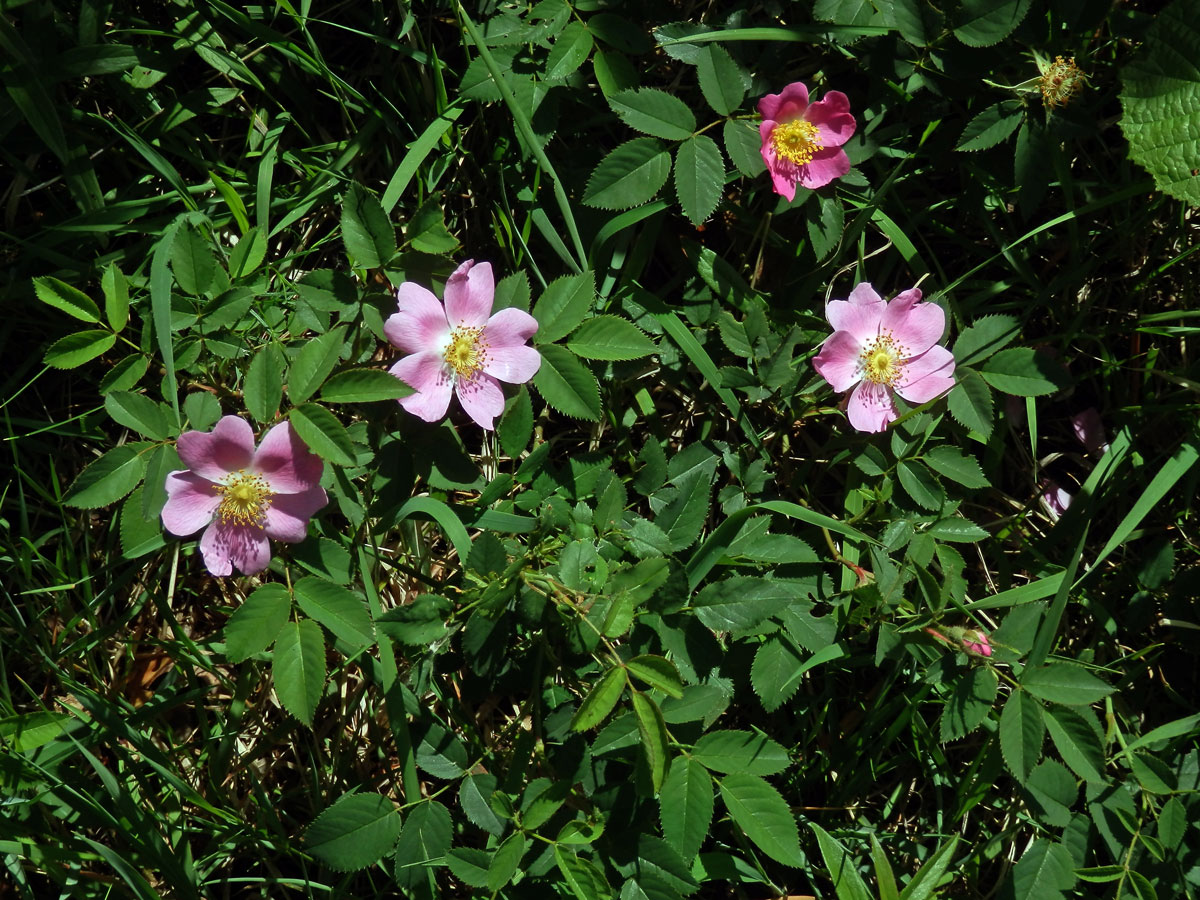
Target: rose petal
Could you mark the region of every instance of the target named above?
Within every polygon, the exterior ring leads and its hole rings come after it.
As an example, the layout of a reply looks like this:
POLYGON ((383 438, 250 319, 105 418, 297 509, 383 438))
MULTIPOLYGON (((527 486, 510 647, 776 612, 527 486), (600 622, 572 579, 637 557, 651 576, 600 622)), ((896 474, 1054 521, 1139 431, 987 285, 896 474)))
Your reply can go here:
POLYGON ((761 98, 757 107, 758 111, 763 118, 780 122, 790 121, 803 115, 809 103, 809 94, 806 86, 800 82, 793 82, 785 87, 779 94, 768 94, 761 98))
POLYGON ((909 359, 923 354, 937 343, 943 336, 946 318, 944 310, 936 304, 918 302, 922 295, 919 289, 914 288, 898 295, 889 302, 881 318, 880 327, 883 332, 890 331, 896 342, 900 345, 902 358, 909 359))
POLYGON ((953 376, 955 362, 952 352, 936 344, 923 354, 907 361, 902 364, 900 378, 895 387, 897 393, 910 403, 920 404, 930 401, 952 388, 955 382, 953 376))
POLYGON ((494 279, 491 264, 487 262, 476 264, 467 260, 448 279, 445 291, 445 301, 446 317, 451 327, 481 327, 486 324, 491 313, 494 300, 494 279))
POLYGON ((213 575, 226 576, 231 574, 231 564, 244 574, 249 575, 255 574, 265 569, 271 558, 269 542, 262 528, 256 526, 227 524, 216 520, 204 533, 200 542, 200 548, 206 567, 213 575))
POLYGON ((856 121, 849 111, 850 105, 847 96, 840 91, 828 91, 821 100, 813 103, 805 110, 804 119, 818 128, 818 141, 827 149, 841 147, 856 131, 856 121))
POLYGON ((1109 448, 1105 429, 1099 413, 1095 407, 1089 407, 1071 417, 1071 422, 1074 433, 1078 439, 1084 446, 1088 453, 1095 455, 1100 455, 1106 452, 1109 448))
POLYGON ((307 446, 287 421, 273 427, 262 440, 251 465, 251 472, 263 475, 274 494, 296 494, 310 489, 318 483, 323 471, 323 463, 307 446))
POLYGON ((177 450, 181 459, 189 469, 211 481, 222 482, 229 473, 248 467, 253 457, 254 449, 254 433, 250 425, 238 416, 229 415, 221 418, 211 432, 186 432, 177 439, 177 450))
POLYGON ((848 390, 862 378, 859 356, 861 352, 861 344, 848 331, 837 331, 827 339, 812 362, 814 369, 839 393, 848 390))
POLYGON ((521 345, 525 344, 536 332, 539 326, 537 320, 528 313, 516 308, 506 308, 492 315, 486 325, 482 336, 484 341, 492 348, 521 345))
POLYGON ((542 360, 540 353, 532 347, 521 345, 517 346, 493 347, 488 350, 483 372, 508 383, 519 384, 529 381, 540 368, 542 360))
POLYGON ((425 352, 404 357, 389 369, 391 373, 415 389, 417 393, 399 400, 400 405, 411 413, 428 422, 438 421, 445 416, 453 390, 453 382, 439 353, 425 352))
POLYGON ((281 495, 274 497, 266 512, 264 524, 264 531, 269 538, 291 543, 301 542, 307 535, 308 520, 329 501, 325 492, 319 485, 301 493, 281 495))
POLYGON ((397 290, 398 311, 389 317, 384 326, 385 335, 394 346, 408 353, 443 349, 449 339, 450 331, 444 307, 430 291, 414 282, 404 282, 397 290))
POLYGON ((810 162, 798 168, 798 183, 811 190, 819 188, 848 173, 851 167, 850 162, 844 151, 839 148, 827 148, 816 153, 810 162))
POLYGON ((890 391, 882 385, 864 380, 851 393, 847 406, 847 413, 851 425, 859 431, 872 433, 884 431, 898 416, 890 391))
POLYGON ((188 470, 179 470, 168 473, 165 483, 168 498, 161 512, 163 524, 167 531, 176 536, 186 536, 194 533, 210 523, 220 503, 221 497, 212 481, 188 470))
POLYGON ((504 396, 496 379, 486 373, 479 373, 471 380, 459 380, 455 387, 455 391, 463 408, 480 427, 486 430, 494 430, 494 419, 504 411, 504 396))
POLYGON ((855 287, 848 300, 833 300, 826 307, 826 317, 835 332, 842 331, 848 332, 852 336, 863 346, 879 336, 881 316, 886 308, 884 303, 873 290, 869 284, 863 283, 855 287))

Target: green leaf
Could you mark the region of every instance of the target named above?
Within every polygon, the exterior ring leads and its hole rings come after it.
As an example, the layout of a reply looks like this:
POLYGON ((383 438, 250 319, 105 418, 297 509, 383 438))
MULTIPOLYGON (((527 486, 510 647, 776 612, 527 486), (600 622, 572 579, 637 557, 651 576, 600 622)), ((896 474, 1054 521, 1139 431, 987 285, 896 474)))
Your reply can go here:
POLYGON ((1064 762, 1081 778, 1089 782, 1100 784, 1105 781, 1104 772, 1105 765, 1102 735, 1091 711, 1084 708, 1075 708, 1059 706, 1049 706, 1046 711, 1045 724, 1052 740, 1064 762))
POLYGON ((366 604, 361 596, 338 585, 314 576, 299 579, 294 585, 295 597, 300 608, 309 616, 326 627, 336 636, 357 650, 365 650, 375 643, 375 628, 366 604))
POLYGON ((698 761, 686 756, 677 756, 672 761, 669 772, 659 796, 662 833, 667 842, 685 859, 694 859, 708 834, 714 810, 715 801, 712 779, 707 770, 698 761))
POLYGON ((113 365, 102 377, 99 384, 99 390, 102 395, 113 390, 130 390, 138 383, 148 370, 149 358, 135 352, 123 358, 113 365))
POLYGON ((678 479, 678 494, 659 513, 654 522, 667 535, 669 551, 675 552, 686 549, 696 542, 706 522, 711 498, 711 469, 678 479))
POLYGON ((726 153, 733 164, 744 176, 755 177, 766 171, 766 164, 761 153, 762 140, 758 129, 748 122, 735 119, 727 119, 722 128, 723 141, 726 153))
POLYGON ((948 396, 948 409, 952 417, 965 428, 978 433, 986 439, 991 434, 994 422, 993 402, 990 388, 975 370, 961 368, 956 371, 956 384, 948 396))
POLYGON ((542 356, 542 364, 532 383, 546 402, 557 411, 570 417, 594 421, 600 420, 602 411, 598 383, 593 373, 569 350, 559 345, 547 344, 537 347, 542 356))
POLYGON ((311 450, 323 458, 338 465, 349 466, 355 463, 353 445, 346 430, 330 411, 312 402, 308 402, 290 411, 289 418, 295 430, 311 450))
POLYGON ((998 686, 998 678, 994 670, 981 666, 972 668, 959 677, 942 713, 940 724, 940 740, 945 743, 964 737, 980 725, 987 716, 995 700, 998 686))
POLYGON ((657 704, 644 693, 634 690, 632 694, 633 708, 637 720, 642 746, 648 766, 655 794, 660 792, 666 776, 669 751, 669 740, 662 714, 657 704))
POLYGON ((233 663, 239 663, 270 646, 287 621, 291 610, 291 598, 286 587, 275 583, 260 585, 234 612, 224 628, 225 654, 233 663))
POLYGON ((580 731, 594 728, 607 717, 621 697, 627 681, 624 671, 617 665, 606 672, 589 692, 570 722, 570 729, 580 731))
POLYGON ((65 369, 75 368, 108 351, 116 343, 116 337, 113 333, 102 330, 86 330, 68 335, 58 340, 47 349, 43 359, 45 364, 54 368, 65 369))
POLYGON ((344 338, 344 328, 338 327, 305 343, 289 367, 287 388, 289 400, 294 406, 307 401, 325 381, 339 360, 344 338))
POLYGON ((119 445, 91 463, 79 474, 63 501, 65 505, 86 509, 99 508, 115 503, 132 491, 142 479, 146 470, 147 458, 144 452, 150 448, 151 444, 138 442, 119 445))
POLYGON ((786 581, 744 576, 736 576, 706 586, 695 598, 692 604, 699 620, 715 631, 742 631, 755 628, 766 619, 786 608, 800 593, 795 584, 786 581))
POLYGON ((684 141, 677 149, 675 164, 675 185, 682 209, 693 225, 699 225, 711 215, 719 203, 725 182, 724 162, 717 144, 705 135, 696 135, 684 141))
POLYGON ((389 262, 396 254, 395 231, 378 199, 359 184, 352 184, 345 195, 341 220, 344 244, 353 264, 366 268, 378 268, 389 262))
POLYGON ((99 308, 87 295, 70 285, 52 276, 42 276, 33 279, 35 293, 39 300, 70 315, 75 318, 88 323, 97 324, 101 321, 99 308))
POLYGON ((1189 822, 1187 813, 1182 803, 1178 797, 1171 797, 1162 807, 1159 813, 1156 829, 1156 835, 1169 851, 1179 847, 1186 833, 1189 822))
POLYGON ((1013 870, 1011 880, 1014 900, 1060 900, 1062 892, 1071 889, 1075 883, 1074 864, 1070 853, 1064 845, 1040 837, 1025 851, 1013 870))
POLYGON ((487 886, 487 876, 492 862, 492 854, 479 849, 466 847, 458 847, 451 850, 446 854, 445 861, 452 874, 460 881, 472 887, 483 888, 487 886))
POLYGON ((1059 828, 1066 828, 1071 819, 1071 808, 1075 803, 1078 793, 1078 787, 1074 777, 1065 766, 1055 760, 1046 759, 1034 768, 1024 785, 1032 809, 1039 819, 1048 825, 1059 828))
POLYGON ((144 395, 113 390, 105 396, 105 408, 114 421, 153 440, 165 440, 170 434, 171 429, 167 411, 163 406, 144 395))
MULTIPOLYGON (((411 888, 420 880, 425 879, 433 861, 442 859, 450 849, 452 837, 452 821, 449 811, 437 800, 427 800, 417 804, 408 813, 396 845, 395 858, 396 881, 401 888, 411 888)), ((412 896, 421 896, 415 892, 412 896)))
POLYGON ((653 340, 625 318, 612 315, 600 315, 588 319, 572 334, 567 343, 569 350, 584 358, 599 360, 630 360, 640 358, 657 352, 657 346, 653 340))
POLYGON ((622 210, 645 204, 654 198, 666 182, 671 170, 671 157, 660 142, 653 138, 641 137, 630 140, 611 151, 597 165, 588 180, 583 200, 586 205, 601 209, 622 210))
POLYGON ((516 873, 528 846, 529 840, 524 834, 517 832, 509 836, 497 849, 488 868, 486 888, 492 891, 497 891, 509 884, 516 873))
POLYGON ((964 0, 955 19, 954 34, 965 44, 972 47, 992 46, 1008 36, 1022 22, 1033 0, 964 0))
POLYGON ((585 62, 592 50, 594 42, 591 34, 581 22, 571 22, 559 33, 547 58, 544 78, 550 82, 562 81, 572 74, 585 62))
POLYGON ((1080 666, 1066 663, 1049 663, 1040 667, 1026 669, 1021 678, 1021 684, 1032 694, 1040 699, 1065 705, 1086 705, 1097 702, 1112 693, 1112 687, 1080 666))
POLYGON ((303 619, 297 622, 287 622, 278 633, 272 658, 272 674, 275 692, 282 706, 304 724, 311 727, 314 713, 322 693, 326 670, 324 641, 320 626, 311 620, 303 619))
POLYGON ((789 642, 773 637, 760 645, 755 654, 750 674, 752 687, 767 712, 773 712, 794 695, 802 680, 803 672, 800 668, 802 660, 789 642))
POLYGON ((896 474, 903 489, 919 506, 935 511, 940 510, 946 499, 944 490, 934 474, 923 464, 915 460, 901 460, 896 467, 896 474))
POLYGON ((953 854, 959 839, 953 836, 930 857, 925 862, 900 893, 899 900, 929 900, 934 894, 951 862, 953 854))
POLYGON ((265 232, 257 227, 250 227, 241 237, 230 253, 229 265, 231 278, 236 279, 253 274, 262 263, 265 258, 267 249, 267 237, 265 232))
POLYGON ((810 822, 809 826, 816 836, 826 873, 833 882, 839 900, 871 900, 871 895, 857 869, 854 859, 844 846, 815 823, 810 822))
POLYGON ((196 297, 204 295, 212 285, 216 269, 216 261, 210 243, 192 227, 186 224, 177 231, 171 249, 170 262, 177 284, 184 293, 196 297))
POLYGON ((1065 370, 1045 353, 1039 353, 1030 347, 1016 347, 999 352, 984 363, 981 372, 982 377, 993 387, 1000 391, 1018 396, 1041 396, 1066 387, 1070 380, 1065 370))
POLYGON ((673 663, 660 656, 643 654, 626 661, 625 668, 633 675, 650 686, 676 698, 683 698, 683 685, 677 669, 673 663))
POLYGON ((789 807, 777 790, 761 778, 750 774, 729 774, 719 781, 721 796, 733 820, 760 849, 774 860, 790 867, 802 867, 805 861, 799 846, 799 835, 797 825, 789 807))
POLYGON ((129 314, 129 296, 127 279, 114 262, 105 268, 101 281, 102 290, 105 296, 105 314, 111 328, 118 333, 123 329, 128 320, 129 314))
POLYGON ((371 866, 392 850, 401 831, 401 818, 392 801, 385 796, 367 793, 344 795, 318 816, 304 834, 307 850, 323 863, 336 871, 355 871, 371 866))
POLYGON ((461 782, 458 794, 460 804, 469 821, 491 834, 500 836, 506 828, 506 821, 497 815, 489 801, 496 789, 497 783, 496 777, 488 772, 465 777, 461 782))
POLYGON ((727 774, 768 775, 776 774, 786 769, 790 762, 787 751, 782 745, 760 733, 738 730, 721 730, 706 733, 694 745, 692 758, 711 770, 727 774))
POLYGON ((698 78, 701 90, 707 102, 720 115, 727 116, 731 114, 741 105, 750 81, 749 77, 725 50, 716 43, 709 43, 701 48, 696 60, 698 78))
POLYGON ((924 461, 937 473, 968 488, 979 488, 988 487, 989 483, 976 459, 949 445, 939 445, 925 454, 924 461))
POLYGON ((589 861, 583 859, 562 845, 554 844, 554 857, 557 865, 571 891, 578 900, 610 900, 613 895, 612 889, 601 870, 589 861))
POLYGON ((221 409, 219 403, 214 395, 203 390, 189 394, 184 400, 183 409, 192 430, 202 431, 209 430, 221 418, 221 409))
POLYGON ((446 635, 445 621, 450 611, 448 601, 438 595, 420 594, 409 603, 391 608, 380 617, 377 623, 378 629, 392 639, 414 646, 428 646, 446 635))
POLYGON ((538 345, 547 344, 558 340, 575 330, 589 313, 595 299, 594 276, 590 270, 578 274, 560 277, 549 284, 543 292, 531 313, 538 323, 536 338, 538 345))
POLYGON ((931 524, 925 529, 924 533, 939 540, 949 542, 978 542, 990 536, 986 530, 964 518, 958 517, 947 517, 931 524))
POLYGON ((271 343, 266 345, 256 354, 247 371, 243 387, 243 398, 247 409, 259 423, 265 424, 274 420, 279 409, 283 391, 283 356, 278 344, 271 343))
POLYGON ((998 103, 984 110, 974 117, 966 126, 955 149, 962 152, 972 152, 988 149, 1007 139, 1020 125, 1024 119, 1024 112, 1019 101, 1010 100, 998 103))
POLYGON ((413 389, 390 372, 372 369, 349 369, 338 373, 326 381, 322 387, 321 398, 324 402, 337 403, 361 403, 400 398, 414 394, 413 389))
POLYGON ((139 486, 123 501, 120 516, 120 529, 122 556, 126 559, 134 559, 162 548, 166 545, 162 524, 157 514, 149 518, 143 509, 144 486, 139 486))
POLYGON ((640 88, 621 92, 608 99, 610 104, 619 117, 632 128, 645 134, 669 140, 687 140, 696 129, 695 117, 690 108, 679 98, 655 88, 640 88))
POLYGON ((1196 206, 1200 206, 1200 179, 1195 173, 1200 164, 1195 135, 1200 134, 1200 70, 1195 49, 1200 42, 1200 23, 1195 14, 1195 6, 1186 0, 1176 0, 1155 13, 1139 50, 1121 70, 1122 91, 1120 96, 1123 112, 1120 123, 1129 145, 1129 156, 1150 173, 1161 191, 1196 206))
POLYGON ((527 788, 522 805, 523 809, 522 824, 526 830, 535 830, 550 820, 572 792, 572 784, 567 781, 556 781, 552 782, 545 778, 533 780, 527 788))
POLYGON ((986 359, 1005 347, 1018 337, 1020 330, 1020 323, 1015 317, 1004 315, 988 315, 975 320, 972 324, 960 333, 954 345, 953 354, 958 366, 972 365, 986 359))
POLYGON ((412 216, 405 228, 405 237, 412 248, 420 252, 432 254, 447 254, 453 251, 459 246, 459 242, 446 227, 440 196, 431 196, 412 216))

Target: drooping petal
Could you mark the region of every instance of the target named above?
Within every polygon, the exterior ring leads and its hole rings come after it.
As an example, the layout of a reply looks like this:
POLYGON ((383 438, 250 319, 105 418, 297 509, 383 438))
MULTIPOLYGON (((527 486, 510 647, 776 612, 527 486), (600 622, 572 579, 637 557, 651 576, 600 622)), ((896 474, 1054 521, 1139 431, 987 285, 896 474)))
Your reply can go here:
POLYGON ((250 425, 238 416, 228 415, 221 418, 211 432, 187 432, 179 436, 176 447, 181 459, 188 468, 211 481, 220 482, 230 473, 247 467, 253 458, 254 448, 254 434, 250 425))
POLYGON ((778 158, 771 140, 768 136, 764 141, 761 153, 772 181, 772 185, 775 192, 790 201, 794 200, 798 174, 798 168, 791 162, 778 158))
POLYGON ((403 282, 397 290, 398 311, 387 319, 384 326, 385 335, 393 345, 407 353, 412 353, 443 348, 448 339, 450 331, 444 307, 429 290, 413 282, 403 282))
POLYGON ((277 494, 296 494, 308 490, 318 483, 323 471, 323 463, 307 446, 287 421, 273 427, 263 439, 253 459, 251 471, 264 477, 273 492, 277 494))
POLYGON ((955 361, 952 352, 943 346, 935 345, 923 354, 907 361, 902 364, 900 378, 895 386, 896 392, 908 402, 918 404, 928 402, 952 388, 955 382, 953 376, 955 361))
POLYGON ((867 381, 859 383, 850 396, 847 406, 847 413, 851 425, 859 431, 872 433, 884 431, 898 416, 890 391, 883 385, 867 381))
POLYGON ((1057 521, 1067 510, 1073 499, 1073 495, 1052 480, 1047 480, 1045 492, 1041 496, 1041 501, 1048 515, 1053 521, 1057 521))
POLYGON ((490 375, 480 372, 473 378, 459 380, 455 387, 455 391, 463 408, 480 427, 486 430, 494 430, 494 419, 504 411, 504 396, 497 380, 490 375))
POLYGON ((812 362, 814 369, 839 393, 848 390, 862 378, 859 356, 862 348, 859 342, 848 331, 837 331, 826 340, 812 362))
POLYGON ((804 119, 818 128, 817 138, 825 148, 840 148, 856 131, 856 121, 849 111, 850 107, 849 101, 844 93, 837 91, 828 91, 820 101, 813 102, 804 113, 804 119))
POLYGON ((819 188, 848 173, 851 167, 849 159, 842 149, 835 147, 818 151, 810 162, 798 168, 798 182, 803 186, 811 190, 819 188))
POLYGON ((945 329, 945 311, 937 304, 919 302, 922 296, 919 289, 914 288, 899 294, 889 302, 881 318, 880 326, 883 331, 890 331, 894 339, 901 348, 903 358, 912 358, 924 353, 940 340, 945 329))
POLYGON ((482 337, 484 342, 491 348, 524 345, 538 330, 538 321, 527 312, 516 308, 506 308, 492 315, 486 324, 482 337))
POLYGON ((790 121, 803 115, 809 105, 809 94, 806 86, 800 82, 795 82, 788 85, 778 94, 768 94, 761 98, 757 107, 758 111, 763 118, 779 122, 790 121))
POLYGON ((490 348, 482 371, 504 382, 519 384, 529 381, 540 368, 542 360, 540 353, 532 347, 522 345, 490 348))
POLYGON ((1084 446, 1089 454, 1100 456, 1109 449, 1106 433, 1101 417, 1095 407, 1089 407, 1071 417, 1071 422, 1074 433, 1078 439, 1084 446))
POLYGON ((213 575, 226 576, 231 574, 231 565, 246 575, 256 574, 266 568, 271 558, 269 542, 262 528, 249 525, 238 525, 216 521, 204 533, 200 542, 200 548, 206 567, 213 575))
POLYGON ((862 345, 878 337, 881 318, 886 306, 882 300, 867 283, 860 283, 852 292, 848 300, 835 300, 826 305, 826 317, 835 331, 847 331, 862 345))
POLYGON ((458 267, 446 282, 445 297, 446 317, 452 329, 462 326, 473 328, 485 326, 491 313, 494 301, 494 279, 491 264, 487 262, 476 264, 469 260, 458 267))
POLYGON ((212 481, 188 470, 177 470, 169 473, 164 484, 168 497, 161 514, 164 526, 169 533, 182 537, 193 534, 210 523, 220 503, 221 497, 212 481))
POLYGON ((453 382, 445 367, 441 354, 434 352, 423 352, 404 357, 389 369, 391 373, 415 389, 417 393, 399 400, 400 405, 411 413, 428 422, 438 421, 445 416, 453 390, 453 382))
POLYGON ((291 543, 300 542, 306 538, 308 520, 328 502, 326 492, 318 486, 300 493, 281 495, 274 497, 266 512, 263 529, 269 538, 291 543))

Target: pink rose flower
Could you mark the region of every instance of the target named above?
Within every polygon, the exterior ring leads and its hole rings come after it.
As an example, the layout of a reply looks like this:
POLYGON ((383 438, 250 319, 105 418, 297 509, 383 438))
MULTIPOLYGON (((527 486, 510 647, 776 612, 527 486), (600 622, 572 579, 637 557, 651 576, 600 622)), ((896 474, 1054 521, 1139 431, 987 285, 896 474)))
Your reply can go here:
POLYGON ((1071 417, 1073 431, 1088 453, 1094 456, 1102 456, 1109 448, 1106 432, 1099 413, 1095 407, 1089 407, 1071 417))
POLYGON ((1048 479, 1044 482, 1045 490, 1040 499, 1044 509, 1052 521, 1057 522, 1069 507, 1073 499, 1073 495, 1052 480, 1048 479))
POLYGON ((188 432, 179 436, 176 449, 188 469, 169 472, 165 485, 168 498, 161 515, 165 528, 176 536, 186 536, 204 528, 199 547, 206 567, 215 576, 229 576, 234 565, 247 576, 264 570, 271 558, 268 538, 291 543, 305 539, 309 518, 328 502, 325 491, 318 484, 324 467, 286 421, 271 428, 256 450, 253 430, 245 420, 228 414, 210 432, 188 432))
POLYGON ((853 389, 846 406, 850 423, 861 432, 882 432, 898 416, 893 397, 893 391, 912 404, 921 404, 936 398, 953 386, 954 357, 948 349, 937 344, 945 328, 945 312, 936 304, 920 303, 922 293, 917 287, 901 293, 886 304, 869 283, 859 283, 846 300, 834 300, 827 305, 826 316, 834 330, 813 361, 814 368, 838 393, 853 389))
POLYGON ((798 184, 810 189, 818 188, 847 173, 851 166, 847 156, 841 147, 855 133, 856 121, 849 111, 849 101, 844 93, 829 90, 822 100, 810 104, 808 90, 804 84, 797 82, 787 85, 780 94, 768 94, 759 101, 758 110, 764 120, 760 123, 761 153, 771 176, 775 192, 792 201, 798 184))
POLYGON ((484 429, 493 430, 495 418, 503 412, 505 398, 498 382, 525 383, 540 369, 541 355, 526 343, 539 325, 530 314, 512 307, 493 313, 494 279, 491 265, 468 260, 458 267, 446 282, 444 307, 429 290, 413 282, 405 282, 397 289, 398 311, 385 322, 385 332, 391 344, 411 355, 401 358, 389 371, 418 392, 398 401, 405 409, 429 423, 444 418, 453 393, 471 418, 484 429))
POLYGON ((990 657, 993 651, 987 634, 980 630, 965 630, 962 642, 963 649, 970 654, 985 657, 990 657))

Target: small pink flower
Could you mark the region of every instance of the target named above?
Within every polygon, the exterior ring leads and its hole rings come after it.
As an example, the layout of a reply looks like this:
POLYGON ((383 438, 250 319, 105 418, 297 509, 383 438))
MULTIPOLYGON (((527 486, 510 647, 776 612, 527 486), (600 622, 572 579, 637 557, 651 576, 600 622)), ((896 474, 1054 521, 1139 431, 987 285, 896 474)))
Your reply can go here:
POLYGON ((273 427, 255 450, 254 433, 247 421, 231 415, 221 418, 211 432, 188 432, 179 436, 176 449, 188 469, 169 472, 165 483, 168 499, 161 513, 165 528, 175 536, 186 536, 205 528, 199 544, 206 568, 215 576, 229 576, 234 565, 247 576, 264 570, 271 558, 268 538, 291 543, 305 540, 309 518, 328 502, 326 493, 318 484, 324 467, 286 421, 273 427))
POLYGON ((987 634, 980 630, 973 630, 969 629, 964 632, 962 642, 963 649, 970 654, 985 657, 990 657, 993 651, 987 634))
POLYGON ((408 353, 388 371, 418 391, 398 401, 405 409, 429 423, 445 417, 452 394, 456 394, 465 411, 480 427, 492 431, 494 419, 504 411, 504 396, 498 381, 520 384, 529 381, 540 368, 541 354, 525 343, 537 331, 538 323, 529 313, 511 307, 492 314, 495 288, 491 265, 468 260, 458 267, 446 282, 444 307, 429 290, 413 282, 405 282, 397 289, 398 311, 385 322, 385 332, 392 345, 408 353))
POLYGON ((858 284, 847 299, 829 302, 825 314, 834 330, 813 361, 814 368, 838 393, 853 389, 847 403, 848 420, 859 432, 882 432, 898 415, 893 398, 893 391, 910 403, 921 404, 936 398, 953 386, 954 357, 948 349, 937 344, 945 328, 945 313, 937 304, 921 303, 922 291, 914 287, 885 303, 868 282, 858 284))
POLYGON ((1096 456, 1103 455, 1109 448, 1105 429, 1099 413, 1094 407, 1089 407, 1071 417, 1071 422, 1075 435, 1084 446, 1089 454, 1096 456))
POLYGON ((1065 513, 1073 499, 1073 495, 1052 480, 1047 479, 1044 484, 1046 491, 1039 497, 1047 514, 1055 523, 1065 513))
POLYGON ((790 201, 794 199, 797 183, 808 189, 816 189, 847 173, 851 166, 847 156, 841 147, 855 133, 856 121, 849 111, 849 101, 844 93, 829 90, 822 100, 810 104, 808 90, 802 82, 787 85, 780 94, 768 94, 759 101, 758 110, 764 120, 760 123, 761 153, 770 173, 775 191, 790 201))

